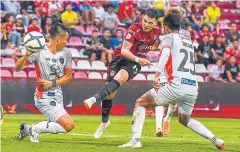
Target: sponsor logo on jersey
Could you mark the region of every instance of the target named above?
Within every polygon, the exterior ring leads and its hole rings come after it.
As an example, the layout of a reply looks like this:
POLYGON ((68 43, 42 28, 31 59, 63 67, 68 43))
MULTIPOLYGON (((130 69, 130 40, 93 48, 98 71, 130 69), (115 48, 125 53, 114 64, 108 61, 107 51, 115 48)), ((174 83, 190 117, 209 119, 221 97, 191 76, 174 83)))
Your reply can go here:
POLYGON ((134 35, 136 34, 135 31, 133 31, 132 29, 128 32, 134 35))
POLYGON ((182 77, 181 83, 184 84, 195 86, 196 86, 196 81, 194 80, 183 78, 182 77))
POLYGON ((152 46, 150 45, 143 45, 139 46, 139 49, 146 50, 151 50, 152 48, 152 46))
POLYGON ((141 39, 140 41, 142 44, 145 40, 146 39, 141 39))

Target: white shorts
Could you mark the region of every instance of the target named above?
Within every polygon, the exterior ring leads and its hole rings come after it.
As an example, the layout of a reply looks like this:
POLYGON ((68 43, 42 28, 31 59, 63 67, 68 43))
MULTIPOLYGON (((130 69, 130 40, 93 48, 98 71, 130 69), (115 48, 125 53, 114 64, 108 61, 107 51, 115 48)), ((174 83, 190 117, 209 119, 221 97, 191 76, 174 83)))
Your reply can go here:
POLYGON ((151 89, 150 92, 154 100, 156 101, 157 105, 164 106, 162 105, 171 104, 176 104, 178 105, 178 109, 181 114, 190 115, 192 115, 191 114, 193 110, 194 104, 197 98, 198 93, 196 90, 196 93, 192 94, 182 93, 184 92, 179 90, 175 88, 174 88, 168 84, 166 84, 158 89, 157 92, 155 89, 151 89))
POLYGON ((45 115, 48 119, 48 120, 52 122, 56 122, 58 119, 59 118, 67 113, 65 109, 64 110, 63 101, 63 97, 62 93, 56 92, 55 91, 55 95, 53 94, 51 94, 51 96, 44 98, 34 98, 35 102, 35 106, 39 109, 41 113, 45 115))

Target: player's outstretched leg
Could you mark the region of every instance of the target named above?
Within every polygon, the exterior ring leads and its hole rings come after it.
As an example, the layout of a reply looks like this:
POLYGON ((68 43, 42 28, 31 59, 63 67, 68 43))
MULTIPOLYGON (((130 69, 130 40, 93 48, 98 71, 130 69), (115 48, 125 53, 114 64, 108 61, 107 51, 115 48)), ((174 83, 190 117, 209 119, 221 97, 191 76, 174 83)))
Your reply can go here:
POLYGON ((104 99, 108 96, 117 91, 119 87, 123 84, 129 79, 129 75, 127 71, 123 69, 121 69, 112 80, 106 83, 94 96, 87 99, 83 101, 85 106, 90 109, 91 108, 93 104, 104 99))
MULTIPOLYGON (((110 126, 110 122, 109 117, 112 106, 112 100, 114 97, 117 91, 114 91, 114 92, 110 94, 105 98, 103 99, 102 104, 102 121, 95 133, 94 136, 94 138, 98 139, 99 138, 103 135, 104 131, 110 126)), ((128 80, 129 76, 128 72, 125 70, 121 70, 116 74, 115 78, 114 76, 115 81, 120 82, 120 85, 124 84, 127 80, 128 80)), ((96 102, 92 102, 95 97, 93 97, 84 101, 86 107, 90 107, 96 102)), ((101 92, 105 90, 107 88, 106 84, 103 88, 101 88, 99 92, 101 92)), ((97 94, 94 96, 97 96, 98 92, 97 94)), ((112 90, 114 90, 113 88, 112 90)), ((100 94, 102 93, 98 93, 100 94)))
POLYGON ((156 136, 158 137, 162 137, 163 135, 162 124, 164 111, 164 107, 162 106, 156 106, 155 109, 156 125, 156 136))
POLYGON ((66 114, 58 118, 56 122, 53 122, 43 121, 36 124, 28 125, 24 123, 21 124, 20 128, 20 132, 17 139, 20 140, 24 139, 25 137, 30 136, 30 141, 33 142, 39 142, 39 138, 41 133, 50 133, 54 134, 61 133, 66 133, 70 131, 74 128, 74 123, 72 119, 69 114, 66 114))
POLYGON ((102 121, 95 133, 94 138, 98 139, 99 138, 102 136, 105 130, 106 129, 110 126, 110 122, 109 118, 110 112, 112 105, 112 99, 115 95, 116 92, 112 94, 107 98, 109 99, 104 99, 102 102, 102 121))
POLYGON ((201 123, 198 121, 191 118, 190 117, 189 115, 186 115, 179 113, 179 122, 183 125, 189 128, 190 129, 194 132, 200 135, 205 138, 209 139, 218 149, 224 149, 226 145, 225 144, 223 140, 217 137, 201 123))
POLYGON ((134 110, 133 114, 132 123, 132 139, 128 142, 125 144, 119 146, 117 147, 126 148, 138 148, 142 147, 141 141, 140 140, 142 132, 143 125, 145 120, 146 111, 146 107, 153 106, 151 107, 155 107, 156 105, 156 103, 153 98, 149 90, 147 93, 146 93, 138 99, 137 99, 134 110))
POLYGON ((167 114, 164 118, 164 128, 163 126, 164 130, 163 128, 164 135, 168 135, 170 132, 170 121, 173 115, 176 110, 177 106, 176 104, 169 104, 167 112, 167 114))

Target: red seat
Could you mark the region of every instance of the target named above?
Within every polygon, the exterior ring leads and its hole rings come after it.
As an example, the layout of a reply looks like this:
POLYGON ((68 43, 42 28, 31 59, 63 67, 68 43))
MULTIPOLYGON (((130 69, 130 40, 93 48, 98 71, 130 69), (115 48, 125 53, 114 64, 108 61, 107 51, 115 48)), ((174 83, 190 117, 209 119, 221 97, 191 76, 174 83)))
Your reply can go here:
POLYGON ((27 75, 24 71, 16 72, 17 71, 13 72, 13 77, 18 78, 27 78, 27 75))
POLYGON ((97 27, 93 26, 88 26, 87 29, 87 33, 86 31, 87 35, 92 35, 93 30, 97 30, 99 33, 99 35, 103 35, 102 34, 97 27))
POLYGON ((32 78, 36 78, 37 76, 36 75, 36 71, 31 71, 28 73, 28 77, 32 78))
POLYGON ((87 73, 79 71, 74 73, 74 78, 77 79, 88 79, 87 73))
POLYGON ((88 35, 87 34, 85 30, 84 27, 80 26, 75 26, 75 29, 79 31, 84 35, 88 35))
POLYGON ((10 71, 6 70, 1 70, 1 77, 4 78, 8 77, 12 77, 12 75, 10 71))
POLYGON ((82 42, 82 41, 79 37, 74 36, 70 37, 68 46, 69 45, 74 46, 80 46, 84 45, 82 42))
POLYGON ((4 58, 2 61, 2 66, 5 67, 15 67, 15 60, 11 58, 4 58))
POLYGON ((219 8, 224 9, 232 9, 234 6, 234 4, 226 2, 219 2, 216 4, 219 8))

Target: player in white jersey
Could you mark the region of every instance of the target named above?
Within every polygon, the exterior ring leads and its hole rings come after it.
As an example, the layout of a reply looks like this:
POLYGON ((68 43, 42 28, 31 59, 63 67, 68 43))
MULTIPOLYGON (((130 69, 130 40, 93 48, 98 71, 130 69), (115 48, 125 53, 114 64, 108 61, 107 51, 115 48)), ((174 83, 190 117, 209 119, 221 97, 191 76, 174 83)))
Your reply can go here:
POLYGON ((183 125, 187 127, 196 133, 212 141, 215 146, 220 149, 224 149, 225 145, 224 141, 217 137, 202 124, 196 120, 192 119, 190 116, 192 112, 194 104, 198 94, 198 85, 194 68, 194 53, 192 41, 183 36, 179 34, 180 24, 180 18, 178 14, 174 13, 170 13, 164 17, 164 29, 167 34, 162 42, 162 50, 158 66, 158 70, 155 75, 153 83, 154 88, 149 91, 139 98, 136 102, 133 114, 132 133, 132 139, 128 142, 118 147, 143 147, 140 140, 146 112, 146 107, 174 103, 178 105, 179 113, 179 122, 183 125), (165 86, 160 87, 159 76, 164 68, 167 74, 168 82, 165 86))
POLYGON ((57 23, 51 27, 50 32, 50 40, 48 45, 44 49, 37 53, 33 53, 33 54, 28 51, 23 57, 18 60, 16 64, 15 71, 19 71, 23 69, 30 64, 34 64, 36 72, 37 78, 37 86, 34 98, 35 106, 47 117, 48 121, 42 121, 38 123, 30 125, 23 123, 20 126, 20 132, 18 136, 18 140, 21 140, 30 135, 30 142, 39 142, 39 137, 41 133, 51 133, 55 134, 60 133, 66 133, 70 131, 74 128, 74 122, 70 116, 64 108, 63 103, 63 97, 61 89, 61 86, 71 81, 72 77, 72 59, 71 52, 65 48, 69 37, 68 31, 67 27, 60 23, 57 23))

